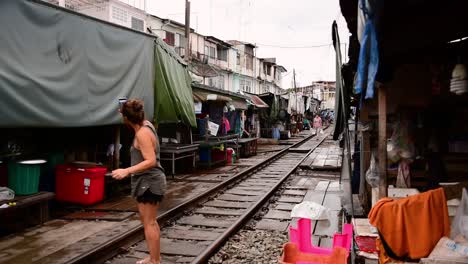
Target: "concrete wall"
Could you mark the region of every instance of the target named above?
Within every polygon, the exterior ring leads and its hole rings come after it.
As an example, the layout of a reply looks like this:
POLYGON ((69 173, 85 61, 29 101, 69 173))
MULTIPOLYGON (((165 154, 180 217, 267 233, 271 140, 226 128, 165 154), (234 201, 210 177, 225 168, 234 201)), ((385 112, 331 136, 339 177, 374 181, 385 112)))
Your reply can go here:
POLYGON ((103 4, 95 7, 87 7, 80 10, 80 13, 82 13, 89 16, 105 21, 109 21, 110 13, 109 5, 107 4, 103 4))
POLYGON ((142 10, 133 7, 116 0, 109 1, 109 12, 110 10, 109 18, 109 22, 111 22, 125 27, 132 28, 132 17, 141 20, 143 23, 143 29, 142 31, 146 32, 146 21, 145 21, 147 17, 146 13, 142 10))

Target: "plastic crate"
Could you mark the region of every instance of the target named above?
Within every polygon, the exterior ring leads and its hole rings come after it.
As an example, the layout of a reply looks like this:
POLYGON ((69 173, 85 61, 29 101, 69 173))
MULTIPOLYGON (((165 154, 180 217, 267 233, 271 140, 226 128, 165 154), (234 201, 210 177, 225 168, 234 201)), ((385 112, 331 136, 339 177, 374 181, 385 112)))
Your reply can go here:
POLYGON ((90 205, 98 202, 104 200, 104 179, 107 169, 103 167, 82 168, 69 165, 58 165, 56 168, 56 201, 75 203, 85 205, 90 205))

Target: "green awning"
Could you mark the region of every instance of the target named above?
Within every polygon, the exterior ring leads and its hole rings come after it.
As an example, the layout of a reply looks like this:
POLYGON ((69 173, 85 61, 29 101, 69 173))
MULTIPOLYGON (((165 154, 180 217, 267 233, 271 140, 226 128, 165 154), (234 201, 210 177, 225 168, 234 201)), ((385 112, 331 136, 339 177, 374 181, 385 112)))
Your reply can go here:
POLYGON ((192 91, 193 95, 193 99, 198 102, 207 102, 212 101, 225 102, 229 102, 233 100, 229 97, 225 96, 215 93, 209 93, 196 90, 194 90, 192 91))
POLYGON ((185 65, 180 61, 180 57, 171 50, 167 46, 159 37, 156 41, 154 56, 155 66, 155 82, 154 86, 155 94, 155 98, 154 119, 155 123, 166 122, 174 122, 181 121, 193 127, 197 127, 195 116, 191 83, 191 78, 185 65))

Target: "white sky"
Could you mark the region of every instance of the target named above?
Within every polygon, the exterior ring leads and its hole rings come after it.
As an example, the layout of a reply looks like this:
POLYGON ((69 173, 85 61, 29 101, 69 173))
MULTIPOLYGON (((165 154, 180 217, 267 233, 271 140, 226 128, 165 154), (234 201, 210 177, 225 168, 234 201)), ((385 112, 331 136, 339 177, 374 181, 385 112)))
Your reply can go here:
MULTIPOLYGON (((348 32, 345 21, 341 14, 339 6, 339 0, 191 0, 191 27, 201 34, 206 35, 211 35, 224 40, 234 39, 253 43, 258 46, 256 56, 261 57, 277 57, 277 63, 284 66, 288 71, 284 77, 283 88, 291 87, 292 68, 296 68, 296 80, 299 85, 309 85, 312 81, 323 80, 335 80, 335 54, 333 46, 328 46, 316 48, 280 48, 271 46, 292 47, 298 47, 322 45, 331 43, 331 27, 333 20, 337 20, 340 33, 340 39, 342 43, 348 43, 348 32)), ((184 23, 185 17, 185 0, 147 0, 147 12, 163 18, 169 18, 184 23)), ((138 2, 142 0, 121 0, 127 3, 138 2)), ((344 44, 342 48, 343 56, 345 49, 344 44)), ((346 61, 345 56, 342 61, 346 61)))

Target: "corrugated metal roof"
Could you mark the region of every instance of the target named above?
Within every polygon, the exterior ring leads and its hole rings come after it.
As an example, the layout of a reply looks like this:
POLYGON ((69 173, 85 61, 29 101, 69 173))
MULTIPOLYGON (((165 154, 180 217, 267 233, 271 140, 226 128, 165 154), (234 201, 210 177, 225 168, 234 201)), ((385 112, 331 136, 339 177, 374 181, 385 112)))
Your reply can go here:
POLYGON ((257 96, 252 94, 245 94, 250 97, 250 99, 254 106, 255 106, 259 108, 269 108, 268 104, 267 104, 261 99, 257 96))

